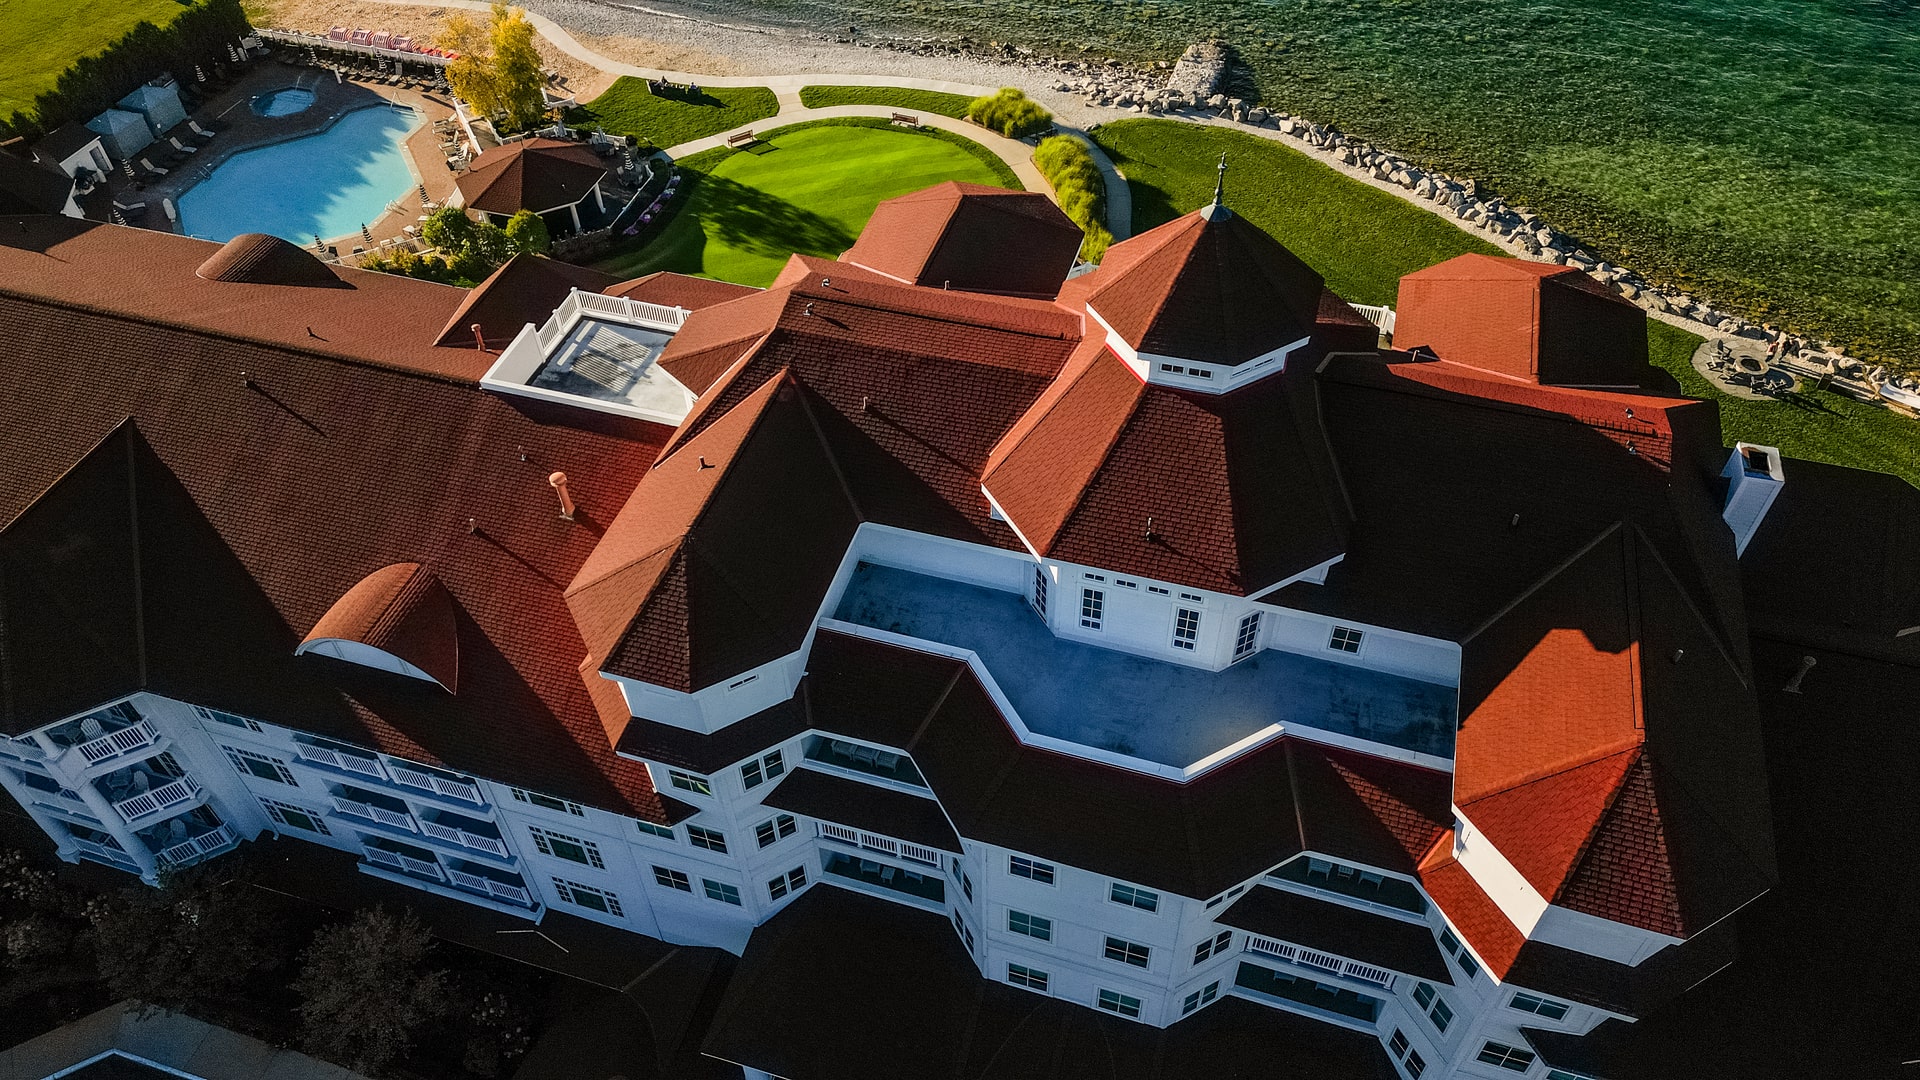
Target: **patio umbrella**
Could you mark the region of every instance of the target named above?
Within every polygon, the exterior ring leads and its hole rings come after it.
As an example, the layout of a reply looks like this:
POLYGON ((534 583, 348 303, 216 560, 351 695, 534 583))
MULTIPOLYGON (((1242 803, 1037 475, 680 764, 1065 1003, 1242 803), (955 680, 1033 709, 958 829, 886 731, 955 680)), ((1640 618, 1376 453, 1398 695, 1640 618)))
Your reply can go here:
POLYGON ((317 252, 324 255, 326 250, 323 239, 317 234, 314 234, 314 246, 317 252))
POLYGON ((423 181, 418 186, 418 194, 423 208, 430 206, 431 202, 426 188, 423 181))
POLYGON ((366 224, 362 222, 361 230, 366 243, 371 244, 374 242, 370 230, 366 224))
POLYGON ((138 179, 131 157, 123 159, 122 165, 125 173, 129 179, 136 180, 138 179))
POLYGON ((205 73, 201 65, 196 64, 194 69, 196 77, 196 81, 204 84, 207 80, 205 73))
MULTIPOLYGON (((238 64, 241 60, 241 56, 237 46, 233 43, 228 41, 227 46, 228 53, 231 61, 238 64)), ((313 51, 309 48, 310 56, 313 51)))

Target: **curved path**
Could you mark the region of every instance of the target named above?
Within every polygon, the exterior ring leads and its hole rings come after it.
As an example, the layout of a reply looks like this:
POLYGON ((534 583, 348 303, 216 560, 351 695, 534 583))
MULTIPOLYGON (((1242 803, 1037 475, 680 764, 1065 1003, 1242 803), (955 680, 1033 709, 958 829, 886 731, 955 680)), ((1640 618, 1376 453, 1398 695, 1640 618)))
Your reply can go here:
MULTIPOLYGON (((773 128, 814 119, 860 116, 886 118, 897 110, 884 106, 837 106, 813 109, 800 102, 799 90, 813 85, 866 86, 925 90, 976 97, 996 92, 1000 88, 952 81, 844 73, 754 76, 720 76, 640 67, 603 56, 575 39, 564 27, 547 16, 528 10, 525 14, 536 30, 561 52, 612 75, 718 87, 765 87, 774 90, 780 107, 776 115, 711 136, 665 149, 670 156, 678 157, 723 145, 728 137, 749 130, 773 128)), ((958 119, 916 111, 922 124, 961 134, 993 151, 1011 168, 1027 190, 1042 193, 1057 202, 1052 187, 1032 164, 1032 146, 958 119)), ((1059 131, 1082 139, 1106 182, 1106 225, 1116 241, 1131 235, 1132 210, 1130 188, 1109 157, 1079 129, 1061 125, 1059 131)), ((485 0, 436 0, 433 7, 488 12, 492 6, 485 0)), ((374 0, 396 6, 427 6, 416 0, 374 0)))

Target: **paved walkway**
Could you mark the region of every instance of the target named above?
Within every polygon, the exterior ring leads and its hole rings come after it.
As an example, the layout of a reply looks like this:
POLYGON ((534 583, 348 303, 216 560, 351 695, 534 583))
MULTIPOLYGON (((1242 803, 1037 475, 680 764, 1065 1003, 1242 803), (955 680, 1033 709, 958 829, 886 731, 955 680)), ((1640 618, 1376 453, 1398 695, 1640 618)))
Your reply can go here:
MULTIPOLYGON (((799 90, 812 85, 876 86, 936 91, 973 97, 993 93, 1000 88, 942 80, 842 73, 753 76, 720 76, 640 67, 608 58, 583 45, 556 21, 530 10, 526 17, 553 46, 575 59, 613 75, 717 87, 768 87, 775 92, 780 112, 771 117, 665 150, 675 158, 723 145, 728 137, 749 130, 765 131, 808 120, 851 116, 888 117, 896 110, 883 106, 838 106, 811 110, 800 101, 799 90)), ((958 133, 989 148, 1011 167, 1026 189, 1055 198, 1052 189, 1031 162, 1033 147, 1018 140, 1008 139, 961 120, 919 111, 920 123, 958 133)), ((1060 133, 1081 137, 1106 182, 1106 225, 1116 241, 1131 235, 1132 207, 1129 186, 1110 159, 1078 129, 1060 126, 1060 133)), ((483 12, 491 10, 486 0, 441 0, 433 6, 483 12)), ((416 0, 375 0, 397 6, 420 6, 416 0)))
POLYGON ((0 1077, 9 1080, 39 1080, 114 1051, 203 1080, 367 1080, 362 1075, 291 1050, 278 1049, 256 1039, 176 1013, 160 1012, 142 1020, 133 1008, 120 1002, 0 1053, 0 1077))

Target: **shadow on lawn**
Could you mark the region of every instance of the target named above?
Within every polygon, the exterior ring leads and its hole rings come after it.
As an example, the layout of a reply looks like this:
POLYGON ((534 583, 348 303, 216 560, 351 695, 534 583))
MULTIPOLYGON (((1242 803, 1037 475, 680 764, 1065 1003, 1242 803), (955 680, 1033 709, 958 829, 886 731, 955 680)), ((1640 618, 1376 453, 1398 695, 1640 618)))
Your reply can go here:
POLYGON ((710 239, 753 254, 783 259, 794 252, 831 257, 836 256, 850 247, 856 238, 844 225, 765 192, 721 177, 710 175, 700 178, 698 215, 710 239))

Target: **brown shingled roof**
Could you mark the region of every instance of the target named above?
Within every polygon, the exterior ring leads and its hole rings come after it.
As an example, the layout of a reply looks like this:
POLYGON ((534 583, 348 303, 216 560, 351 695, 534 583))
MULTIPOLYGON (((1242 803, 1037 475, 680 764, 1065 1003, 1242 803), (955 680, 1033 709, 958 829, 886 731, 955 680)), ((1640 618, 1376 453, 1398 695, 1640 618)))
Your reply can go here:
POLYGON ((338 288, 343 283, 315 255, 281 238, 261 233, 244 233, 233 237, 207 258, 195 271, 197 276, 210 281, 272 285, 294 285, 338 288))
POLYGON ((425 672, 450 692, 457 692, 459 647, 455 604, 445 587, 418 562, 395 563, 369 574, 345 593, 309 631, 297 652, 329 639, 354 642, 385 652, 425 672))
POLYGON ((608 174, 607 166, 584 144, 535 137, 487 149, 477 157, 467 171, 455 179, 468 207, 505 216, 524 209, 538 213, 569 206, 588 196, 595 184, 608 174))
POLYGON ((762 290, 715 279, 697 277, 666 271, 660 271, 607 286, 601 290, 604 294, 694 311, 757 293, 762 290))
POLYGON ((609 274, 531 254, 517 253, 472 290, 449 318, 435 344, 470 348, 474 346, 473 324, 478 324, 487 346, 502 349, 529 323, 542 324, 566 299, 573 290, 598 293, 616 280, 609 274))
POLYGON ((1188 214, 1110 247, 1099 270, 1085 277, 1086 304, 1130 345, 1141 352, 1234 366, 1310 335, 1316 324, 1324 287, 1320 275, 1260 229, 1238 215, 1208 210, 1188 214))
POLYGON ((881 202, 854 245, 841 259, 906 283, 931 287, 1052 298, 1073 266, 1084 237, 1080 229, 1043 195, 951 181, 881 202))

